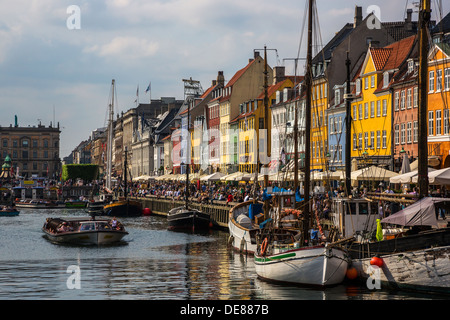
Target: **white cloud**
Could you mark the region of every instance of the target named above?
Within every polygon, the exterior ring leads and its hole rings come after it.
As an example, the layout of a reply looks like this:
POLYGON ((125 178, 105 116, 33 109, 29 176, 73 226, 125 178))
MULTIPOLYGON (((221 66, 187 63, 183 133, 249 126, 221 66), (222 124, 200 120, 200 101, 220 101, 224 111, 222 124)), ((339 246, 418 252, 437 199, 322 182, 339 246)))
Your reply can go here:
POLYGON ((101 57, 107 57, 111 56, 117 58, 138 59, 151 56, 157 53, 159 49, 159 45, 157 42, 149 41, 146 39, 135 37, 127 37, 122 36, 113 38, 110 42, 100 45, 95 45, 85 48, 83 52, 90 53, 95 53, 101 57))

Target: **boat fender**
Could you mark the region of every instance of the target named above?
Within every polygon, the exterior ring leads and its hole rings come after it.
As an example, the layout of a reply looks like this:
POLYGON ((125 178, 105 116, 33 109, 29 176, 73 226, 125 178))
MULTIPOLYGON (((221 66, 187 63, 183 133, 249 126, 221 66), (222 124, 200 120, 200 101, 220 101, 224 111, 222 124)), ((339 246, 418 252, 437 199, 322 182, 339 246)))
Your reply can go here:
POLYGON ((260 250, 262 256, 263 254, 263 257, 266 253, 268 241, 267 237, 265 238, 264 239, 261 245, 261 249, 260 250))
POLYGON ((228 239, 228 245, 232 245, 232 244, 234 240, 234 236, 232 235, 230 235, 228 239))
POLYGON ((383 259, 377 256, 374 256, 370 261, 370 265, 375 265, 381 268, 383 265, 383 259))
POLYGON ((240 252, 243 252, 244 251, 244 247, 246 247, 246 242, 244 238, 241 239, 240 248, 240 252))

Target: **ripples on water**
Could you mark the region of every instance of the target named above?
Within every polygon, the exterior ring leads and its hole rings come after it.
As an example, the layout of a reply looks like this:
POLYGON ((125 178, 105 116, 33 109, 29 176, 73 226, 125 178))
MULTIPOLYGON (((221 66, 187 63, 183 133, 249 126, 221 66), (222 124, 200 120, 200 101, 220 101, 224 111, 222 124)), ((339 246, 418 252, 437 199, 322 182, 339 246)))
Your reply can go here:
POLYGON ((299 288, 276 285, 261 281, 256 276, 252 259, 233 252, 227 247, 228 233, 224 231, 214 231, 208 234, 202 235, 168 231, 165 217, 121 218, 129 233, 121 244, 101 247, 61 245, 53 244, 46 239, 41 229, 46 217, 81 215, 86 215, 83 211, 63 210, 34 211, 30 209, 23 209, 18 217, 0 217, 0 299, 66 299, 181 300, 311 300, 388 299, 431 298, 431 297, 384 291, 371 292, 358 286, 338 286, 323 290, 299 288), (67 280, 72 274, 67 272, 68 266, 79 266, 81 273, 81 289, 71 289, 67 288, 67 280))

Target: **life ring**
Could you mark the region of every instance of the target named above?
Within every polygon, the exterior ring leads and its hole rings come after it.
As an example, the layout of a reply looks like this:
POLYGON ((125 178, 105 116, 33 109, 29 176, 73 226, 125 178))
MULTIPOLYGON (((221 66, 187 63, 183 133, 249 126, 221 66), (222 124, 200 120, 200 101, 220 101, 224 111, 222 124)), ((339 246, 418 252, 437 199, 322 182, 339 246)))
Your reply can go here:
POLYGON ((267 236, 263 241, 261 245, 260 252, 261 250, 261 255, 263 255, 264 256, 266 252, 268 241, 267 236))

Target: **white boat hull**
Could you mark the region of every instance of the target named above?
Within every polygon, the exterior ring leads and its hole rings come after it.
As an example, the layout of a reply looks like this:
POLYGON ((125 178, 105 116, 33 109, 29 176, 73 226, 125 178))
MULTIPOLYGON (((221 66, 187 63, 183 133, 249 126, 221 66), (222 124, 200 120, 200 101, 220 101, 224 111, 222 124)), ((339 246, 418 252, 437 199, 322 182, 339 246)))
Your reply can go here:
POLYGON ((353 259, 352 264, 357 270, 359 276, 366 280, 367 285, 376 290, 378 285, 381 287, 392 287, 402 289, 420 291, 450 293, 450 246, 440 247, 386 255, 382 255, 383 265, 379 268, 370 264, 371 258, 361 259, 353 259))
POLYGON ((265 256, 255 255, 255 267, 257 276, 265 280, 283 283, 317 286, 331 286, 341 283, 344 279, 347 270, 348 260, 344 251, 338 248, 329 248, 325 246, 318 246, 314 247, 308 247, 290 250, 265 256))
POLYGON ((241 252, 245 254, 252 254, 256 252, 257 246, 256 242, 252 242, 251 238, 251 234, 252 230, 251 229, 243 228, 233 221, 230 220, 228 224, 230 235, 230 239, 231 245, 234 250, 241 252))

